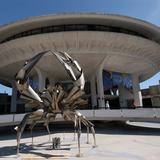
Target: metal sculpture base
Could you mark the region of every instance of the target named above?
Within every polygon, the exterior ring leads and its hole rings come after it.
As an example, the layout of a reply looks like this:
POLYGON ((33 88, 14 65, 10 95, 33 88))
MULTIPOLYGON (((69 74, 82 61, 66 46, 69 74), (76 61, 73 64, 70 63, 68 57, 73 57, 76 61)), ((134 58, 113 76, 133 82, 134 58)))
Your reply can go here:
POLYGON ((56 138, 52 138, 52 146, 54 150, 56 150, 60 149, 60 147, 61 141, 59 137, 54 137, 56 138))

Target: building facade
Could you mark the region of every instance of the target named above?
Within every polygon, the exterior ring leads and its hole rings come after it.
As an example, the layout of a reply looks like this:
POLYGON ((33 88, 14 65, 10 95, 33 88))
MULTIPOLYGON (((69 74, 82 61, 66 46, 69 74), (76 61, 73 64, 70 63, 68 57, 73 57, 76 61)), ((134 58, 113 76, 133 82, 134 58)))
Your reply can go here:
MULTIPOLYGON (((90 108, 102 108, 109 105, 112 108, 123 108, 143 106, 141 93, 139 83, 151 77, 160 70, 160 28, 147 22, 134 18, 116 15, 98 14, 61 14, 59 15, 52 15, 36 17, 32 17, 24 20, 9 24, 0 27, 0 82, 5 85, 13 88, 12 92, 10 112, 14 113, 18 111, 23 112, 23 101, 19 100, 14 80, 14 76, 24 63, 24 61, 32 57, 38 53, 47 50, 53 50, 66 51, 79 62, 84 72, 86 80, 86 90, 90 108)), ((53 56, 47 55, 37 64, 30 76, 30 82, 33 88, 42 91, 48 83, 52 85, 59 81, 61 81, 66 87, 71 84, 71 82, 63 68, 53 56)))

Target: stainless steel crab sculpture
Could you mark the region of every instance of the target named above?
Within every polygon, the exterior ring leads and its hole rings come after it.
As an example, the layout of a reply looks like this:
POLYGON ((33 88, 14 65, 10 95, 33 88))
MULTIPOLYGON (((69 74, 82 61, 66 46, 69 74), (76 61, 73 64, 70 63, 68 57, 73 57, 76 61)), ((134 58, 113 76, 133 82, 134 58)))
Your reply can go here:
MULTIPOLYGON (((78 62, 71 57, 65 52, 55 51, 48 50, 40 53, 35 56, 29 60, 25 62, 24 66, 20 69, 16 75, 16 82, 17 88, 20 93, 22 98, 28 101, 30 105, 36 108, 38 110, 26 114, 23 119, 19 125, 14 128, 17 132, 17 154, 19 153, 20 143, 21 136, 27 123, 30 123, 31 133, 33 128, 38 122, 43 120, 49 134, 49 140, 50 138, 50 131, 48 125, 51 119, 55 119, 57 114, 61 114, 64 119, 65 120, 74 122, 75 134, 77 131, 78 143, 78 156, 81 156, 80 149, 80 142, 81 128, 81 124, 84 124, 87 128, 87 141, 89 144, 89 140, 88 136, 90 128, 93 135, 94 141, 94 146, 96 146, 96 142, 95 135, 94 125, 89 121, 79 112, 75 110, 76 107, 82 105, 86 101, 81 98, 84 93, 84 87, 85 83, 84 76, 83 72, 78 62), (58 83, 54 86, 50 86, 41 93, 36 93, 31 87, 28 80, 30 72, 33 68, 44 55, 50 53, 55 56, 64 67, 67 72, 72 80, 74 85, 72 89, 67 93, 63 88, 63 86, 58 83)), ((33 135, 32 137, 32 144, 33 142, 33 135)))

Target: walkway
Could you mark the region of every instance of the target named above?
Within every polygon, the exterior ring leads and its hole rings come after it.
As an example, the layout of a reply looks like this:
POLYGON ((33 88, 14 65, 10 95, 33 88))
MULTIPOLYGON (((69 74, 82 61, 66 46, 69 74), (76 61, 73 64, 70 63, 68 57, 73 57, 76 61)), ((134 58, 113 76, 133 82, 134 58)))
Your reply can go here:
MULTIPOLYGON (((117 120, 118 121, 125 121, 129 120, 134 121, 153 121, 160 122, 160 108, 139 108, 135 109, 127 109, 113 110, 107 109, 87 110, 80 110, 80 112, 90 120, 94 120, 98 121, 102 120, 109 121, 117 120)), ((7 115, 0 115, 0 126, 5 126, 14 125, 19 124, 25 114, 9 114, 7 115)), ((63 118, 60 116, 62 115, 58 115, 56 119, 56 121, 63 121, 63 118)))

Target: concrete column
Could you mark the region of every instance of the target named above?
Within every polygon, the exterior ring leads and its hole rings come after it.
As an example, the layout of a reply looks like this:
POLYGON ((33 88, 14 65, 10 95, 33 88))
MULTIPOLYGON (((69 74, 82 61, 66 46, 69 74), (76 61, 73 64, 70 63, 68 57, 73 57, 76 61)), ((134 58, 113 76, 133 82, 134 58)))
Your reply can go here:
POLYGON ((124 84, 118 86, 119 92, 119 98, 120 104, 120 108, 124 108, 127 107, 127 102, 126 101, 127 97, 124 86, 122 85, 124 84))
POLYGON ((133 99, 133 95, 132 91, 131 91, 123 86, 123 84, 122 84, 118 86, 119 92, 119 98, 120 104, 120 108, 126 108, 127 106, 127 108, 131 107, 131 104, 129 103, 127 103, 127 101, 131 101, 133 99))
POLYGON ((13 113, 15 113, 17 108, 17 91, 15 83, 12 83, 12 91, 11 104, 10 112, 13 113))
POLYGON ((42 91, 45 87, 45 82, 46 76, 43 71, 38 68, 36 68, 36 69, 38 76, 38 87, 39 91, 42 91))
POLYGON ((96 82, 95 78, 97 77, 93 76, 90 80, 91 88, 91 98, 92 104, 92 108, 96 108, 94 107, 97 106, 97 101, 96 88, 96 82))
POLYGON ((132 75, 133 87, 133 91, 134 101, 134 105, 137 106, 143 106, 142 99, 142 95, 140 90, 139 79, 138 75, 137 74, 133 74, 135 75, 132 75))
POLYGON ((50 85, 54 86, 56 81, 55 82, 55 77, 49 77, 50 85))
POLYGON ((97 86, 98 98, 98 102, 99 108, 105 107, 104 91, 103 80, 103 74, 102 73, 103 69, 104 68, 100 67, 97 73, 97 86))

